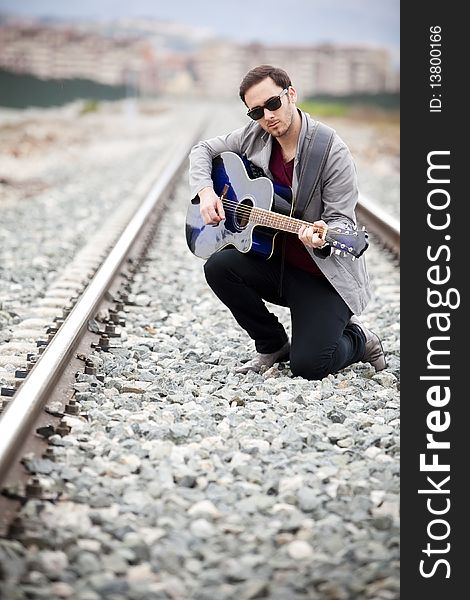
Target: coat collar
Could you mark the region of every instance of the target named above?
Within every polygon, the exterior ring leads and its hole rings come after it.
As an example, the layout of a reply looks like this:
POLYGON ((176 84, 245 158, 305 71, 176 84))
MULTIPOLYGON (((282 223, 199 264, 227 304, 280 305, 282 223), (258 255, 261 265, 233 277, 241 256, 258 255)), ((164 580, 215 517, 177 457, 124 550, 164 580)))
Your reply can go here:
MULTIPOLYGON (((300 162, 304 145, 307 144, 310 138, 313 133, 316 122, 306 113, 298 109, 297 109, 301 117, 301 128, 298 141, 294 166, 293 189, 296 190, 298 186, 298 179, 300 172, 300 162)), ((272 175, 269 169, 269 163, 272 149, 273 137, 267 132, 262 130, 261 140, 264 143, 259 156, 260 165, 264 172, 270 176, 272 175)))

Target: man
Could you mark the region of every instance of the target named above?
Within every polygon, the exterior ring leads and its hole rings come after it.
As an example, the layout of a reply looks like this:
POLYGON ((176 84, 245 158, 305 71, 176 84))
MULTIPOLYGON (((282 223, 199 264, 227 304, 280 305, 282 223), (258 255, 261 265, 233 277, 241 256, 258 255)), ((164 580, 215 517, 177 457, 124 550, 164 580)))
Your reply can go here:
MULTIPOLYGON (((355 167, 350 152, 342 140, 331 130, 333 136, 320 179, 312 198, 298 217, 313 224, 302 226, 298 234, 279 234, 273 256, 267 260, 253 253, 242 253, 230 246, 212 254, 205 264, 206 279, 213 291, 230 310, 238 323, 254 341, 258 355, 236 370, 241 373, 258 371, 288 358, 293 375, 312 380, 319 380, 357 361, 370 362, 377 371, 385 368, 384 352, 379 337, 363 326, 355 315, 361 313, 370 298, 369 283, 363 255, 356 261, 336 255, 315 230, 314 226, 324 225, 351 228, 356 224, 355 211, 358 195, 355 167), (268 310, 264 301, 289 307, 291 313, 292 339, 290 344, 284 328, 275 315, 268 310)), ((251 121, 244 127, 222 136, 200 142, 193 147, 190 156, 190 184, 192 197, 199 196, 201 215, 205 224, 216 224, 225 218, 223 204, 212 187, 211 172, 213 158, 226 150, 245 157, 274 181, 292 187, 294 199, 304 197, 312 191, 305 189, 305 175, 302 170, 314 145, 309 145, 318 124, 308 115, 296 108, 297 94, 285 70, 262 64, 248 72, 240 86, 240 97, 247 107, 251 121)))

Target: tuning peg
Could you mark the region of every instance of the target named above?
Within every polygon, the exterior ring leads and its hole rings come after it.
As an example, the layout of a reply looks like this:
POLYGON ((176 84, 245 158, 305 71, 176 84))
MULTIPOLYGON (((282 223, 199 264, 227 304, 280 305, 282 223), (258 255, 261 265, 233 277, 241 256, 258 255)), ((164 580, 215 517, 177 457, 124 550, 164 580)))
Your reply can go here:
POLYGON ((345 257, 349 254, 346 252, 342 252, 342 256, 345 257))
POLYGON ((365 231, 365 226, 363 226, 361 230, 364 231, 365 231))
POLYGON ((336 248, 334 252, 338 255, 342 254, 341 253, 341 250, 337 249, 336 248))
POLYGON ((351 258, 352 261, 355 261, 356 259, 355 255, 354 257, 353 255, 351 258))

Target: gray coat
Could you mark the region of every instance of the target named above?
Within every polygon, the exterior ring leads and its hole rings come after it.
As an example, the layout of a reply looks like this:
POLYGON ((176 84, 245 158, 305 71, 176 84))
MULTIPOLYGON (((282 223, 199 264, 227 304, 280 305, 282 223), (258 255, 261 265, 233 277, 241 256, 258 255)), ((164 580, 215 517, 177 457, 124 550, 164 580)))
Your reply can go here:
MULTIPOLYGON (((322 219, 330 226, 350 227, 356 224, 355 208, 358 198, 357 176, 354 163, 348 147, 335 132, 330 151, 319 183, 312 200, 307 206, 302 216, 304 220, 311 222, 322 219)), ((191 198, 195 197, 202 188, 212 186, 211 173, 213 158, 226 150, 245 156, 263 170, 266 175, 272 179, 272 175, 268 169, 272 146, 272 138, 256 121, 252 121, 245 126, 226 135, 199 142, 191 149, 189 178, 191 198)), ((364 255, 353 262, 349 256, 343 257, 333 253, 325 257, 325 253, 307 248, 309 254, 355 315, 360 314, 371 297, 369 282, 364 255)), ((306 148, 315 128, 315 121, 306 113, 299 111, 303 120, 296 153, 292 188, 295 198, 302 183, 299 178, 306 148)))

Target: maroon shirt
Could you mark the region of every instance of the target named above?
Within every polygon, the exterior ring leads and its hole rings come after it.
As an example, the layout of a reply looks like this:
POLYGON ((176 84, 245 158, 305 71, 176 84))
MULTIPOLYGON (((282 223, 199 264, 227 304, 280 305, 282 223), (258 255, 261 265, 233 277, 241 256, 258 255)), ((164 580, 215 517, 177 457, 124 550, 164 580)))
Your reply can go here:
MULTIPOLYGON (((296 234, 284 232, 277 236, 275 248, 275 253, 280 254, 282 250, 283 237, 285 236, 285 256, 286 262, 298 268, 309 272, 313 274, 323 276, 321 271, 312 259, 304 245, 299 239, 296 234)), ((286 163, 283 160, 281 148, 277 140, 273 139, 272 150, 270 159, 269 168, 275 181, 281 185, 292 187, 294 164, 294 159, 286 163)))

